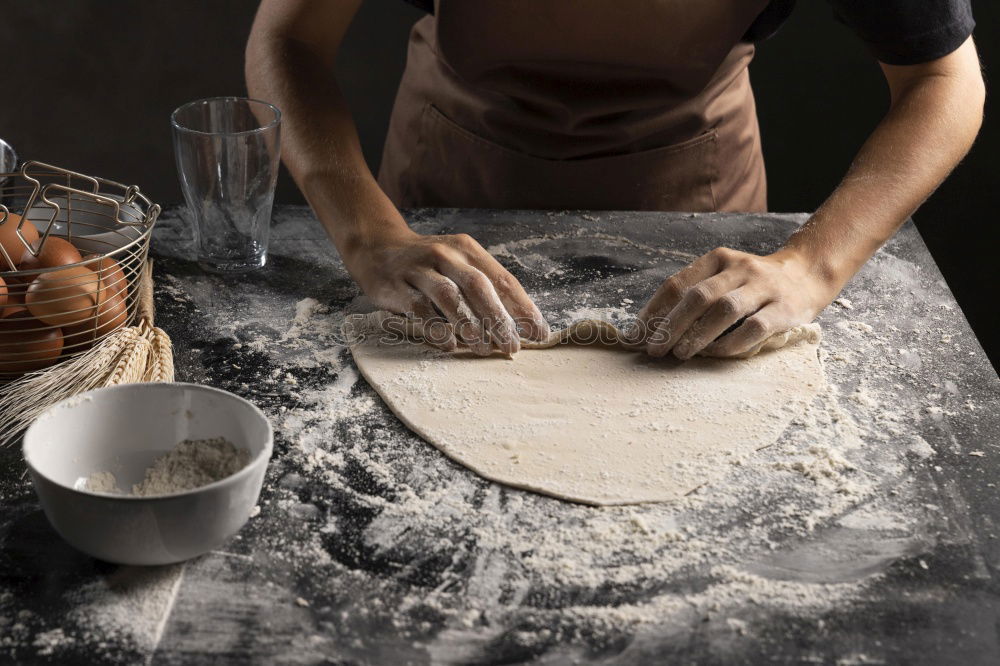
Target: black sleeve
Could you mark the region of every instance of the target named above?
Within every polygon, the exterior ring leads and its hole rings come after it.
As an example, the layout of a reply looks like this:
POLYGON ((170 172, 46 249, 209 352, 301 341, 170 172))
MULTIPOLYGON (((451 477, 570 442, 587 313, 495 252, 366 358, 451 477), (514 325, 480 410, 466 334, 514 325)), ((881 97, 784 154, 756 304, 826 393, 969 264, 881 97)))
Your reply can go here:
POLYGON ((975 25, 969 0, 829 0, 838 19, 856 32, 880 61, 891 65, 909 65, 927 62, 951 53, 967 39, 975 25))
POLYGON ((433 0, 404 0, 409 4, 413 5, 419 9, 432 14, 434 13, 434 4, 433 0))

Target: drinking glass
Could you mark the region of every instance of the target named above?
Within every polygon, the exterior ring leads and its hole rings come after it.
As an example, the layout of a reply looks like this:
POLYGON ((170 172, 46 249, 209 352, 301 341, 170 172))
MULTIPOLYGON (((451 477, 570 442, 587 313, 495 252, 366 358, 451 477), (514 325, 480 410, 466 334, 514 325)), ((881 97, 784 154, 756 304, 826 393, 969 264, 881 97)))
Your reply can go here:
POLYGON ((14 171, 17 165, 17 156, 13 148, 7 142, 0 138, 0 173, 9 173, 14 171))
MULTIPOLYGON (((16 170, 18 162, 18 157, 11 145, 0 137, 0 174, 12 173, 16 170)), ((3 189, 9 181, 10 177, 0 175, 0 204, 5 204, 10 208, 14 205, 15 193, 16 195, 15 187, 8 190, 3 189)))
POLYGON ((178 108, 170 115, 178 174, 186 203, 193 220, 195 247, 198 262, 205 270, 223 273, 247 272, 263 267, 266 262, 271 213, 278 170, 281 114, 276 107, 263 101, 234 97, 220 97, 193 101, 178 108))

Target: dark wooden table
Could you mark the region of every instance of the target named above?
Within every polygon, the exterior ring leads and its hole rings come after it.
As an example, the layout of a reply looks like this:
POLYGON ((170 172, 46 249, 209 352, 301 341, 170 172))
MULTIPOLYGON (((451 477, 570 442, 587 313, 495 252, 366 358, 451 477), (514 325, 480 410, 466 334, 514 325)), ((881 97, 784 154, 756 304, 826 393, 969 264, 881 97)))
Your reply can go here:
MULTIPOLYGON (((905 227, 822 315, 824 368, 833 388, 817 422, 792 424, 776 445, 735 466, 720 487, 704 489, 684 504, 594 509, 492 485, 450 462, 401 426, 357 374, 336 333, 343 313, 366 307, 308 209, 278 208, 267 269, 244 277, 224 278, 202 274, 188 253, 188 229, 173 209, 161 218, 154 241, 159 324, 174 337, 178 380, 208 383, 246 396, 264 408, 276 427, 276 445, 257 516, 226 547, 181 565, 156 568, 116 567, 70 550, 50 529, 27 480, 18 448, 0 451, 0 663, 418 664, 879 663, 1000 664, 998 582, 1000 384, 912 224, 905 227)), ((410 222, 422 233, 471 232, 517 275, 556 325, 585 314, 627 319, 667 274, 719 244, 759 253, 774 249, 804 216, 441 211, 413 211, 410 222)))

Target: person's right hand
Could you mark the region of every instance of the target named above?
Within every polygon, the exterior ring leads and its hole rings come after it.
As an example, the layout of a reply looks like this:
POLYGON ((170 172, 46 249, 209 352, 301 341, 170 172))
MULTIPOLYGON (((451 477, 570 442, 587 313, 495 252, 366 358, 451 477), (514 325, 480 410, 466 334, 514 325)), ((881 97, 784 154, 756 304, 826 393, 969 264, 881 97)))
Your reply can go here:
POLYGON ((497 350, 507 354, 516 353, 520 348, 520 337, 543 341, 549 334, 549 325, 518 281, 478 243, 468 234, 424 236, 405 228, 376 232, 342 252, 346 267, 376 306, 411 318, 418 324, 426 342, 449 352, 462 343, 478 355, 486 356, 497 350))

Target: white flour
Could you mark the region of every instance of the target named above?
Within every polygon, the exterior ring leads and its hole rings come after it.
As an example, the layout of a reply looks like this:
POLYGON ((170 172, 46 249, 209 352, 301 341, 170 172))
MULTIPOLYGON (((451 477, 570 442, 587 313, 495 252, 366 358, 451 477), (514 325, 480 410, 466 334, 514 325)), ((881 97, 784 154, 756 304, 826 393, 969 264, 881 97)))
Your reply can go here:
MULTIPOLYGON (((906 262, 880 252, 866 269, 871 282, 823 314, 833 331, 821 349, 830 387, 777 444, 728 463, 725 479, 673 503, 599 509, 567 503, 487 483, 457 467, 395 423, 350 366, 336 341, 341 321, 312 298, 291 306, 251 300, 225 320, 221 335, 231 334, 249 349, 267 353, 275 374, 252 380, 295 401, 268 411, 289 446, 273 461, 253 533, 252 569, 282 573, 262 584, 260 615, 269 619, 275 597, 302 613, 301 634, 314 652, 348 658, 399 641, 399 655, 426 652, 431 662, 466 663, 481 658, 501 636, 529 649, 562 642, 598 648, 622 639, 654 645, 670 634, 682 641, 725 635, 752 636, 761 629, 753 614, 784 613, 823 629, 826 614, 856 602, 862 610, 868 591, 879 586, 884 563, 929 552, 937 541, 964 538, 939 507, 925 504, 926 493, 934 490, 938 451, 960 453, 974 465, 997 453, 989 441, 967 442, 949 430, 953 414, 988 406, 955 388, 966 380, 934 357, 935 350, 960 351, 958 327, 943 324, 925 290, 909 289, 906 262), (287 372, 322 367, 337 375, 319 385, 287 383, 287 372), (882 314, 890 305, 894 312, 924 313, 903 336, 882 314)), ((119 640, 145 649, 155 643, 177 575, 166 570, 158 580, 114 581, 111 576, 67 593, 67 602, 83 604, 59 631, 36 632, 37 617, 0 586, 0 645, 56 651, 84 642, 98 650, 119 640)), ((544 239, 524 239, 490 249, 547 271, 551 260, 539 251, 544 239)), ((642 304, 594 295, 573 302, 589 310, 591 303, 618 305, 605 315, 621 319, 642 304)), ((203 294, 185 286, 184 300, 224 308, 206 287, 203 294)), ((622 274, 610 290, 627 289, 631 274, 622 274)), ((583 295, 579 284, 550 288, 583 295)), ((635 248, 662 257, 663 249, 635 248)))
POLYGON ((118 486, 117 480, 114 474, 109 471, 99 471, 92 474, 86 479, 85 489, 93 492, 116 493, 120 493, 121 491, 118 486))
MULTIPOLYGON (((453 641, 468 640, 469 655, 490 638, 488 626, 523 626, 519 639, 528 645, 553 640, 560 631, 612 636, 629 631, 640 633, 700 615, 750 631, 739 617, 748 607, 818 615, 847 601, 860 598, 878 578, 865 569, 819 564, 808 579, 780 567, 781 557, 820 530, 846 529, 876 543, 881 535, 906 533, 908 492, 898 478, 907 474, 908 447, 893 445, 909 420, 883 407, 886 397, 871 387, 831 387, 806 412, 784 440, 751 456, 732 460, 726 479, 674 503, 594 509, 484 483, 464 471, 459 473, 427 444, 400 436, 399 429, 382 426, 382 407, 367 391, 353 396, 356 374, 338 362, 339 381, 322 389, 302 391, 303 407, 284 411, 284 431, 296 433, 289 459, 299 471, 285 475, 270 509, 298 521, 305 515, 321 521, 296 538, 275 534, 275 549, 285 551, 298 568, 318 572, 309 579, 319 586, 360 575, 331 560, 323 538, 345 531, 344 515, 308 510, 298 498, 298 488, 318 481, 377 515, 361 534, 365 545, 377 555, 398 557, 402 568, 412 559, 438 557, 465 564, 445 573, 432 590, 401 591, 390 581, 366 578, 365 586, 378 586, 384 591, 371 600, 370 616, 419 632, 410 617, 418 608, 445 618, 449 648, 438 656, 458 663, 464 657, 453 641), (586 600, 603 588, 645 586, 665 589, 641 602, 593 605, 586 600), (699 592, 669 591, 691 571, 701 571, 708 583, 699 592), (551 607, 530 603, 539 590, 570 590, 568 599, 551 607), (363 491, 351 480, 356 467, 394 496, 363 491), (345 428, 333 436, 328 425, 335 420, 345 428), (886 484, 899 487, 898 495, 884 495, 886 484), (883 442, 881 450, 873 450, 865 442, 883 442), (747 507, 756 507, 760 514, 746 514, 747 507)), ((847 346, 826 346, 821 354, 826 364, 850 363, 858 353, 873 363, 895 363, 875 352, 885 345, 868 323, 852 322, 843 328, 847 346)), ((581 308, 565 319, 584 313, 618 320, 624 309, 581 308)), ((933 450, 914 435, 913 459, 933 459, 933 450)), ((340 324, 327 317, 317 317, 305 327, 322 338, 321 328, 340 324)), ((875 558, 899 556, 874 546, 875 558)), ((844 555, 834 552, 823 557, 830 564, 844 555)))
MULTIPOLYGON (((237 447, 224 438, 186 440, 181 442, 170 452, 156 459, 146 471, 143 481, 133 485, 131 495, 152 496, 176 493, 201 487, 235 474, 249 463, 249 453, 246 449, 237 447)), ((115 476, 110 471, 98 471, 89 476, 84 488, 96 492, 120 492, 115 476)))

